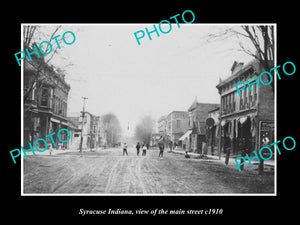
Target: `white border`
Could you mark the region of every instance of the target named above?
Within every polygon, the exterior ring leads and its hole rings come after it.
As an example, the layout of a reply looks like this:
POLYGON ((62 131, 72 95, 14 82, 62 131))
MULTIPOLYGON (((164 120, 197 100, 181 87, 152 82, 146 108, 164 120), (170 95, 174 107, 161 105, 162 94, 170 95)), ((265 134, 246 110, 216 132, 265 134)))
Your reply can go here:
MULTIPOLYGON (((277 196, 277 153, 276 151, 274 161, 275 165, 274 172, 275 170, 274 179, 274 193, 250 193, 246 194, 236 193, 226 194, 222 193, 218 194, 209 194, 211 193, 203 194, 204 193, 198 194, 88 194, 90 193, 82 194, 48 194, 50 193, 44 194, 39 193, 35 194, 24 194, 23 185, 24 184, 23 175, 24 171, 23 166, 23 154, 21 154, 21 196, 277 196)), ((21 52, 24 48, 23 43, 23 25, 31 25, 54 26, 58 25, 69 26, 118 26, 122 25, 129 26, 140 25, 138 26, 147 25, 154 25, 147 23, 137 23, 121 24, 115 23, 111 24, 103 23, 67 23, 69 24, 63 23, 21 23, 21 52)), ((182 26, 200 25, 201 26, 236 26, 247 25, 251 26, 260 25, 267 25, 274 26, 275 30, 274 35, 274 41, 275 45, 274 52, 274 63, 277 67, 277 23, 228 23, 224 24, 206 23, 201 24, 199 23, 193 23, 191 24, 179 24, 182 26)), ((24 125, 23 116, 23 90, 24 86, 23 69, 23 61, 21 61, 21 146, 23 146, 24 125)), ((273 76, 275 77, 275 82, 274 111, 275 135, 274 139, 277 141, 277 81, 277 76, 273 76)))

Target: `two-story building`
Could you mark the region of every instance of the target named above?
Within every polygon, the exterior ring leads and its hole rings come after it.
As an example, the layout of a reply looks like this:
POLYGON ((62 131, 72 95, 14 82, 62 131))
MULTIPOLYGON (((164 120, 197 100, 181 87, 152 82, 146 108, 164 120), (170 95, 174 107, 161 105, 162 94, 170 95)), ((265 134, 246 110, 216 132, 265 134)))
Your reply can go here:
POLYGON ((85 111, 84 114, 84 118, 82 118, 82 112, 80 113, 69 113, 68 120, 72 123, 77 125, 77 128, 73 134, 73 137, 72 144, 71 148, 76 149, 80 149, 81 136, 82 134, 82 148, 83 150, 87 149, 91 149, 98 148, 101 144, 101 123, 100 116, 96 116, 92 114, 89 112, 85 111))
POLYGON ((184 111, 173 111, 167 115, 166 118, 166 140, 169 146, 180 145, 181 145, 179 138, 188 130, 188 112, 184 111))
POLYGON ((197 100, 197 96, 194 101, 188 110, 188 118, 189 116, 188 125, 188 129, 186 133, 180 138, 184 143, 185 149, 188 149, 189 151, 196 152, 202 154, 202 148, 204 141, 206 144, 206 121, 208 114, 210 110, 213 110, 219 107, 219 104, 211 103, 199 103, 197 100))
MULTIPOLYGON (((67 108, 68 94, 71 86, 65 82, 65 75, 60 70, 56 70, 44 61, 43 57, 37 58, 34 54, 32 57, 32 61, 24 60, 24 85, 23 92, 24 107, 23 111, 24 121, 24 146, 29 147, 28 143, 33 144, 36 139, 41 138, 45 138, 45 136, 54 132, 57 133, 62 128, 68 128, 68 122, 66 117, 67 113, 67 108)), ((56 148, 67 148, 67 143, 59 142, 57 135, 53 135, 53 140, 57 143, 56 148)), ((38 142, 38 143, 42 149, 44 143, 42 142, 38 142)), ((52 142, 49 137, 48 144, 52 146, 52 142)))
MULTIPOLYGON (((247 64, 234 62, 231 69, 231 75, 221 82, 216 86, 219 92, 221 98, 220 115, 220 136, 220 145, 224 153, 226 152, 226 148, 230 149, 235 154, 241 153, 244 149, 249 154, 253 151, 259 149, 262 144, 262 135, 268 135, 271 144, 274 140, 274 94, 270 85, 266 86, 260 84, 260 89, 255 81, 254 76, 258 77, 261 72, 265 71, 263 67, 258 60, 254 59, 247 64), (246 78, 251 85, 252 91, 250 89, 247 85, 245 89, 241 90, 241 98, 239 95, 235 86, 238 82, 244 82, 247 84, 246 78)), ((262 75, 263 82, 267 83, 266 77, 262 75)))

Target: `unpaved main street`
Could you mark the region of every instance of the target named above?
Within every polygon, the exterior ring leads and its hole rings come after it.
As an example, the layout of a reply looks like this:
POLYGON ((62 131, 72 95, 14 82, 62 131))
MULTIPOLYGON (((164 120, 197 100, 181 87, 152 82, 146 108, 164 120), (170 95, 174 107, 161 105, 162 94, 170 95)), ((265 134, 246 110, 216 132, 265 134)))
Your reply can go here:
POLYGON ((95 194, 173 194, 240 193, 274 193, 274 176, 269 174, 259 176, 255 170, 251 171, 239 172, 237 168, 227 167, 216 160, 187 159, 182 155, 165 152, 164 158, 158 158, 158 150, 147 150, 147 156, 136 156, 136 150, 130 147, 128 151, 129 156, 122 156, 122 149, 113 149, 99 150, 95 152, 86 151, 80 154, 79 152, 69 152, 53 155, 43 155, 29 156, 28 159, 24 159, 24 194, 33 193, 78 194, 82 193, 95 194))

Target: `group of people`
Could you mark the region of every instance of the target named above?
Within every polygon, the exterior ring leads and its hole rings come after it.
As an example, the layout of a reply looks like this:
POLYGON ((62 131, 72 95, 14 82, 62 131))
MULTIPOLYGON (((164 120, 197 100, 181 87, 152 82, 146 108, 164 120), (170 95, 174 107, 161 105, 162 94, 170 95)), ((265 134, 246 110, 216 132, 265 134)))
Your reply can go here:
MULTIPOLYGON (((142 156, 146 156, 146 153, 149 148, 149 145, 145 144, 142 145, 138 142, 136 146, 137 154, 137 156, 139 156, 140 150, 141 148, 142 152, 142 156)), ((163 157, 164 147, 164 143, 162 139, 161 137, 161 139, 158 143, 159 150, 159 154, 158 157, 163 157)), ((123 148, 123 156, 125 155, 129 156, 128 155, 127 147, 128 147, 126 143, 124 143, 123 148)))
POLYGON ((137 154, 138 157, 139 155, 141 147, 142 149, 142 156, 146 156, 146 152, 149 147, 150 146, 148 146, 145 144, 144 144, 141 146, 139 142, 138 142, 136 146, 137 154))

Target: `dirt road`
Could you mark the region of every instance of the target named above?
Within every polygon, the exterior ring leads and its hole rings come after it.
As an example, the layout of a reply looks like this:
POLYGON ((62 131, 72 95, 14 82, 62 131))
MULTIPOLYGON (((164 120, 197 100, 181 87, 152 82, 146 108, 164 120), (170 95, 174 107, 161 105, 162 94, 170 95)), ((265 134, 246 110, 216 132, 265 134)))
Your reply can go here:
POLYGON ((39 193, 78 194, 82 193, 101 194, 184 194, 223 193, 272 193, 274 189, 273 184, 275 178, 271 175, 258 176, 256 172, 241 173, 235 168, 227 167, 213 160, 200 160, 186 159, 181 155, 165 152, 164 158, 158 158, 158 150, 149 150, 146 156, 136 156, 136 151, 132 148, 128 149, 129 156, 122 156, 122 151, 119 149, 100 150, 96 152, 68 152, 51 156, 47 155, 31 156, 24 160, 24 193, 39 193))

